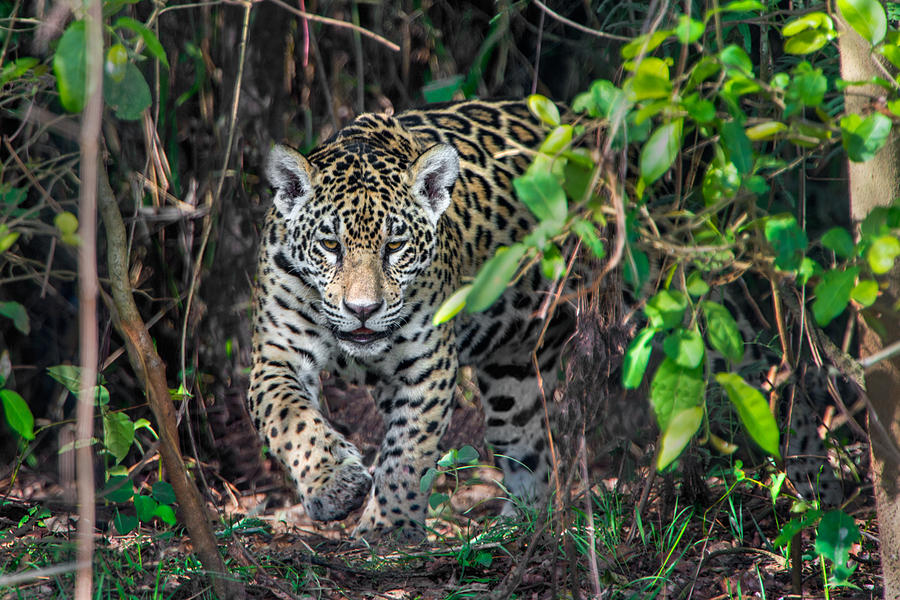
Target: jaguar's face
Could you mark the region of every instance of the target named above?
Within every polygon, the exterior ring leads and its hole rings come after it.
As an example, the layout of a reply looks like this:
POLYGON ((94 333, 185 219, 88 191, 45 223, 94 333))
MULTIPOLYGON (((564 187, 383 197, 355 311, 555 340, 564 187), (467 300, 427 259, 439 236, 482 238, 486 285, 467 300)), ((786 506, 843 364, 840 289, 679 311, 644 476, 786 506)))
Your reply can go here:
POLYGON ((321 169, 291 150, 276 145, 269 158, 266 174, 276 191, 275 205, 286 224, 289 239, 284 240, 292 270, 309 286, 317 290, 321 300, 321 310, 338 343, 349 355, 362 356, 380 354, 389 347, 392 334, 404 323, 411 309, 405 298, 410 287, 431 263, 435 250, 437 222, 449 204, 451 191, 458 175, 458 159, 452 147, 440 145, 428 149, 408 166, 395 157, 361 144, 342 145, 333 152, 317 153, 321 169))

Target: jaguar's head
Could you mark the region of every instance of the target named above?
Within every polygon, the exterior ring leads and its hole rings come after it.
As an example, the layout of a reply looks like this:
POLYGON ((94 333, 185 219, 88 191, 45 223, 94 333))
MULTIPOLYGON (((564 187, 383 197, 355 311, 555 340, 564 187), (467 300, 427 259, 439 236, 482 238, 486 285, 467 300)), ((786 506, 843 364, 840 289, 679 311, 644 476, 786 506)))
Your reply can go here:
POLYGON ((271 151, 266 168, 267 177, 276 192, 274 202, 279 218, 286 224, 287 238, 282 242, 292 271, 318 292, 321 300, 321 311, 340 346, 351 355, 363 357, 383 353, 390 345, 391 336, 404 322, 411 309, 405 298, 410 286, 432 262, 437 243, 437 223, 451 202, 452 190, 460 172, 457 152, 449 145, 439 144, 408 157, 360 139, 338 140, 316 151, 309 160, 292 150, 278 145, 271 151))

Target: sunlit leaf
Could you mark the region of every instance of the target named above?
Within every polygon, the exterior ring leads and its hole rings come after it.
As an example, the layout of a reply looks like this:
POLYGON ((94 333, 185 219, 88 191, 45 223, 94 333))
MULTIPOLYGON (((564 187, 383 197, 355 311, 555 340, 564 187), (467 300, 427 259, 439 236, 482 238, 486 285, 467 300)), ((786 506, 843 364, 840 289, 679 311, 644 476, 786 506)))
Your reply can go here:
POLYGON ((658 330, 652 327, 648 327, 643 329, 631 342, 628 347, 625 354, 622 370, 622 385, 627 389, 635 389, 640 385, 649 362, 652 349, 652 341, 654 336, 658 330))
POLYGON ((0 389, 0 397, 6 418, 7 424, 18 434, 27 440, 34 440, 34 417, 28 405, 22 397, 16 392, 10 389, 0 389))
POLYGON ((483 311, 490 307, 505 290, 507 285, 515 274, 518 268, 520 261, 527 251, 526 247, 521 244, 515 244, 507 248, 500 248, 495 255, 484 264, 473 282, 466 301, 466 310, 471 313, 483 311))
POLYGON ((872 45, 876 45, 884 39, 887 31, 887 20, 884 8, 878 0, 837 0, 837 5, 842 15, 849 25, 862 37, 872 45))
POLYGON ((671 167, 681 148, 682 120, 678 119, 662 125, 654 132, 642 148, 640 158, 640 173, 644 181, 649 185, 660 177, 671 167))
POLYGON ((704 301, 701 305, 705 321, 707 338, 713 348, 735 363, 739 363, 743 359, 744 349, 744 342, 737 323, 727 308, 721 304, 711 301, 704 301))
POLYGON ((715 380, 722 386, 730 400, 736 406, 741 421, 756 443, 765 451, 772 456, 778 458, 780 454, 779 449, 779 430, 774 417, 765 398, 757 389, 749 385, 738 375, 734 373, 718 373, 715 380))
POLYGON ((844 311, 849 302, 851 292, 855 285, 855 281, 859 271, 859 267, 851 267, 844 270, 830 270, 823 273, 821 281, 816 285, 814 290, 816 298, 812 305, 813 313, 818 324, 824 327, 844 311))
POLYGON ((683 451, 702 424, 703 410, 701 406, 694 406, 680 411, 673 415, 667 427, 662 432, 658 457, 656 466, 657 470, 663 470, 677 458, 683 451))

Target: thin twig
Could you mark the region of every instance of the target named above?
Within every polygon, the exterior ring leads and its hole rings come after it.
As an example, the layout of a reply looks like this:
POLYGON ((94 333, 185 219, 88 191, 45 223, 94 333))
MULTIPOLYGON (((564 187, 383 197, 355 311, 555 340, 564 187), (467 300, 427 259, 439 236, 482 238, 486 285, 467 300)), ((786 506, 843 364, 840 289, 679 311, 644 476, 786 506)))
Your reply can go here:
POLYGON ((99 138, 103 106, 102 83, 102 9, 100 0, 90 0, 87 8, 86 29, 86 88, 88 95, 83 113, 80 140, 81 161, 80 166, 79 231, 81 244, 79 256, 79 350, 81 363, 80 386, 77 409, 76 442, 76 481, 79 517, 77 528, 77 567, 74 599, 79 600, 91 600, 93 581, 92 561, 94 552, 95 490, 92 437, 94 414, 94 387, 97 381, 98 345, 97 300, 99 286, 96 259, 96 234, 99 138))
POLYGON ((607 33, 590 28, 575 22, 557 13, 548 7, 539 0, 532 0, 541 10, 557 20, 571 27, 588 34, 607 39, 626 42, 630 41, 630 38, 607 33))
POLYGON ((24 583, 42 578, 53 577, 86 567, 90 570, 91 564, 89 563, 85 564, 76 562, 70 562, 51 566, 46 568, 25 570, 14 574, 0 576, 0 587, 17 587, 24 583))
POLYGON ((295 8, 280 0, 268 0, 271 2, 299 17, 326 24, 338 27, 348 28, 374 40, 395 52, 400 52, 400 47, 396 44, 379 35, 364 28, 347 22, 327 17, 317 15, 295 8))
POLYGON ((878 352, 866 357, 860 358, 859 363, 865 371, 866 370, 883 360, 890 358, 900 353, 900 341, 896 341, 878 352))

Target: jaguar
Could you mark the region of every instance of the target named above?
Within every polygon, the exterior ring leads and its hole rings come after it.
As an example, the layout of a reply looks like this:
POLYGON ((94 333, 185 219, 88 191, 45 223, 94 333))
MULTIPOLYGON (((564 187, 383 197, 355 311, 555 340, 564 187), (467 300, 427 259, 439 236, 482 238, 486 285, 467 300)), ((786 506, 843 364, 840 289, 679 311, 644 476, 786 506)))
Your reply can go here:
MULTIPOLYGON (((550 467, 546 404, 556 387, 560 353, 575 327, 571 311, 559 310, 549 324, 535 317, 545 297, 539 269, 525 271, 488 310, 435 325, 433 315, 449 295, 471 279, 496 251, 523 238, 536 225, 534 215, 514 197, 512 181, 530 165, 530 153, 544 138, 542 126, 522 101, 470 101, 434 105, 393 115, 363 114, 305 157, 288 147, 274 146, 264 168, 275 195, 263 226, 254 299, 254 321, 248 406, 254 425, 291 477, 308 516, 321 521, 341 520, 365 503, 355 535, 372 539, 390 532, 412 540, 423 536, 428 491, 420 488, 420 479, 436 462, 440 440, 450 420, 459 368, 474 365, 485 414, 485 441, 496 451, 509 495, 531 503, 547 492, 550 467), (359 452, 323 415, 320 372, 329 371, 347 382, 369 386, 387 429, 370 473, 359 452), (531 360, 539 339, 543 342, 536 354, 538 370, 531 360)), ((792 448, 808 457, 816 427, 803 408, 793 422, 792 448)), ((797 481, 819 480, 815 464, 792 472, 797 481)), ((622 412, 648 410, 631 402, 622 412)), ((618 415, 603 415, 609 426, 618 415)), ((748 325, 747 339, 752 341, 754 328, 748 325)))
POLYGON ((472 101, 432 106, 395 115, 363 114, 307 156, 277 145, 267 159, 266 174, 275 194, 262 231, 255 296, 249 410, 255 425, 292 478, 308 516, 320 521, 340 520, 366 502, 355 535, 374 538, 391 531, 409 539, 422 536, 428 495, 420 489, 420 479, 436 462, 439 441, 450 420, 460 366, 474 365, 485 414, 485 439, 497 453, 508 493, 526 502, 540 498, 547 486, 549 463, 543 406, 554 390, 556 361, 573 322, 562 312, 547 325, 538 359, 542 376, 533 368, 531 355, 545 323, 533 316, 541 301, 542 275, 534 269, 518 279, 489 310, 434 325, 434 312, 451 293, 471 279, 496 250, 519 240, 536 225, 534 215, 514 197, 512 181, 531 164, 528 151, 544 139, 541 124, 521 101, 472 101), (358 450, 323 417, 319 375, 325 369, 348 382, 369 386, 387 428, 370 475, 358 450))

